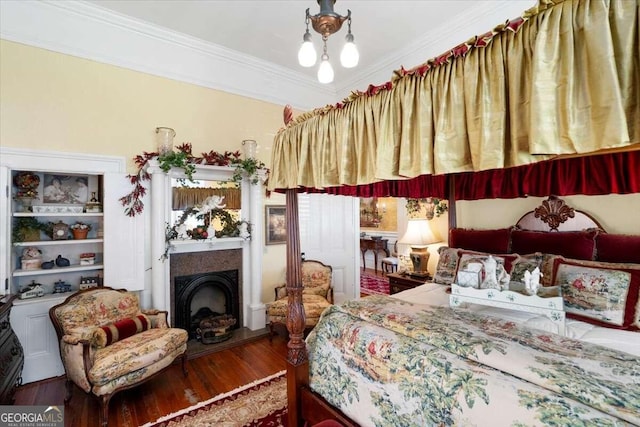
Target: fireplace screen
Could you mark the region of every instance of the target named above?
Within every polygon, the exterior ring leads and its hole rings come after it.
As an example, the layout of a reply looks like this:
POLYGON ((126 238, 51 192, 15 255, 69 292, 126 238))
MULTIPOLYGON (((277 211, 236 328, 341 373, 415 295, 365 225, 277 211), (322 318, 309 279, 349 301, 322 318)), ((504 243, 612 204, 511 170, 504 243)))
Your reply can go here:
POLYGON ((203 273, 185 276, 175 277, 175 305, 174 310, 176 327, 186 329, 189 333, 189 339, 195 339, 198 334, 197 330, 202 320, 218 316, 232 316, 236 321, 232 328, 237 329, 241 323, 238 270, 223 271, 203 273))

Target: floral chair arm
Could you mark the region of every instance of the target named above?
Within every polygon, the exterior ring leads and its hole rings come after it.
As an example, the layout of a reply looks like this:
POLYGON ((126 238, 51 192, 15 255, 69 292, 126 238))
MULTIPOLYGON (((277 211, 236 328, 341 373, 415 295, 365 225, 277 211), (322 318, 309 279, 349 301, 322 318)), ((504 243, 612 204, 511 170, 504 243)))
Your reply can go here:
POLYGON ((151 322, 151 328, 158 328, 162 329, 169 328, 168 317, 168 313, 169 312, 155 309, 150 309, 146 310, 142 310, 143 314, 147 315, 151 322))
POLYGON ((329 303, 333 304, 334 293, 332 285, 328 290, 327 295, 327 300, 329 303))
POLYGON ((276 301, 282 298, 284 298, 288 295, 287 292, 286 284, 282 284, 282 285, 276 287, 275 290, 275 299, 276 301))
POLYGON ((68 379, 73 381, 86 392, 91 391, 91 384, 89 380, 89 372, 93 364, 94 357, 93 356, 94 349, 89 340, 74 337, 69 335, 65 335, 62 340, 61 349, 61 356, 65 364, 65 371, 68 379))
POLYGON ((75 335, 65 335, 62 337, 62 341, 67 344, 74 345, 78 344, 81 340, 82 342, 82 337, 75 335))

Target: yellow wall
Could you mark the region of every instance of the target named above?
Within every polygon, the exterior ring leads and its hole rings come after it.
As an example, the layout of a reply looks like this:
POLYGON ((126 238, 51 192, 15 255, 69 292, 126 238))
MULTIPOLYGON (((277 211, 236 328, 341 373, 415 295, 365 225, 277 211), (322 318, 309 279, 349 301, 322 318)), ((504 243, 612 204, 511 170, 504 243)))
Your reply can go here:
MULTIPOLYGON (((132 158, 144 151, 156 151, 155 128, 161 126, 174 128, 177 134, 173 144, 191 142, 196 155, 210 151, 241 150, 242 139, 255 139, 258 143, 257 156, 269 166, 273 136, 282 125, 282 106, 193 85, 7 41, 0 39, 0 146, 9 147, 121 156, 127 159, 127 167, 129 174, 136 171, 132 158)), ((264 247, 263 280, 263 301, 273 301, 273 289, 284 265, 284 249, 279 246, 264 247)))
POLYGON ((124 156, 129 160, 129 171, 133 170, 132 158, 143 151, 155 151, 155 128, 160 125, 175 128, 177 135, 173 143, 192 142, 194 153, 209 151, 240 150, 242 139, 254 139, 259 142, 258 157, 265 162, 270 161, 269 149, 275 132, 282 126, 282 106, 87 60, 2 40, 0 44, 0 80, 1 90, 0 115, 2 122, 0 141, 5 146, 124 156))

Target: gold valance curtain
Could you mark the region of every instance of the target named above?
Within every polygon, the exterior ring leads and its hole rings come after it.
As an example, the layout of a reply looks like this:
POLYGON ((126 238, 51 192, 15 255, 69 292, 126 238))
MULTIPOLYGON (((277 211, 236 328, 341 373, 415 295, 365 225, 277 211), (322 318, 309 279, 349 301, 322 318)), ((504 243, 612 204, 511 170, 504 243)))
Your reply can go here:
POLYGON ((400 70, 393 81, 363 93, 355 93, 342 103, 303 114, 278 133, 274 140, 269 189, 306 187, 320 189, 333 186, 366 184, 384 180, 404 179, 421 175, 476 171, 524 165, 565 154, 583 154, 640 143, 639 5, 637 0, 554 0, 542 2, 519 18, 465 43, 413 70, 400 70))
POLYGON ((181 187, 172 189, 172 210, 184 210, 190 207, 201 206, 206 198, 215 195, 224 197, 223 203, 226 204, 225 209, 241 209, 241 193, 239 188, 193 188, 181 187))

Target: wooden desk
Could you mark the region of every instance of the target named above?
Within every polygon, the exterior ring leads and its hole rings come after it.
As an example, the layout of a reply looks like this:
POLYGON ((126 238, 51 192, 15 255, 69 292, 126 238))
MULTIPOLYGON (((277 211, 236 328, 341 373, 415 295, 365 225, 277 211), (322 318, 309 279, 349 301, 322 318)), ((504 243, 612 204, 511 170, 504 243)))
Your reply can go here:
POLYGON ((378 259, 378 251, 384 251, 387 257, 391 255, 387 247, 388 239, 360 239, 360 249, 362 254, 363 264, 363 271, 366 267, 365 254, 366 250, 372 250, 374 253, 374 269, 377 273, 378 259))

